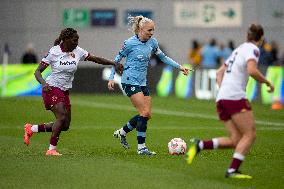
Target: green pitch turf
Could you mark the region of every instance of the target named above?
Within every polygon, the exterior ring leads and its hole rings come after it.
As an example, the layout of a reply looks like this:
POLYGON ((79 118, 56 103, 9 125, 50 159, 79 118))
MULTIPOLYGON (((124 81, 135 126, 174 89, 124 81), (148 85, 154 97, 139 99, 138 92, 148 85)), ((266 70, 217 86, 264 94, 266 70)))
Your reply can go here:
POLYGON ((113 138, 113 132, 127 122, 129 118, 136 114, 135 110, 130 103, 127 97, 115 96, 71 95, 72 111, 72 119, 70 131, 62 132, 58 146, 58 151, 64 155, 60 157, 45 157, 45 152, 48 148, 50 133, 33 134, 29 148, 23 144, 23 125, 27 122, 36 123, 49 122, 54 120, 52 113, 44 110, 40 97, 30 97, 0 98, 0 188, 64 188, 129 189, 183 189, 187 188, 200 189, 244 189, 253 188, 257 189, 278 188, 284 188, 284 110, 278 111, 272 111, 269 106, 265 106, 258 103, 252 103, 257 122, 257 141, 240 169, 244 172, 253 176, 253 180, 232 180, 223 178, 225 171, 230 163, 233 150, 203 151, 194 161, 192 165, 187 165, 183 156, 170 156, 167 151, 167 144, 171 138, 182 137, 187 143, 191 137, 210 138, 224 135, 225 133, 222 123, 217 120, 214 101, 202 101, 194 99, 185 100, 172 97, 166 98, 153 97, 153 112, 152 119, 148 122, 147 145, 150 149, 156 151, 157 155, 153 157, 137 156, 136 151, 136 131, 128 134, 127 139, 131 146, 130 150, 124 150, 120 145, 118 140, 113 138))

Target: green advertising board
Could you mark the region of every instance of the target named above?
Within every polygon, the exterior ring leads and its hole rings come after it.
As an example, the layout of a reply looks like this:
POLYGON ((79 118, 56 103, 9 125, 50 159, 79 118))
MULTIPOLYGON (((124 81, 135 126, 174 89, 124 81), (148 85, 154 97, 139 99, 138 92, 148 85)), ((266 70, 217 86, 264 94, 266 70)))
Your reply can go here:
MULTIPOLYGON (((34 73, 38 65, 36 64, 10 64, 12 65, 7 65, 4 70, 4 68, 2 64, 0 67, 0 85, 1 83, 0 92, 1 96, 5 97, 18 96, 34 96, 41 95, 41 86, 35 78, 34 73), (5 78, 6 82, 3 82, 3 78, 5 78), (5 70, 5 73, 2 72, 5 70)), ((50 75, 51 71, 50 67, 48 67, 42 74, 44 79, 45 78, 49 75, 50 75)))
POLYGON ((90 24, 90 16, 89 9, 85 9, 81 8, 76 9, 70 8, 72 9, 64 9, 63 14, 63 23, 64 27, 88 27, 90 24))
POLYGON ((284 77, 284 68, 280 66, 269 66, 266 73, 266 77, 274 86, 274 91, 273 93, 269 93, 268 91, 268 87, 264 84, 262 84, 261 93, 262 102, 265 104, 272 104, 274 100, 280 100, 284 98, 282 92, 284 77))

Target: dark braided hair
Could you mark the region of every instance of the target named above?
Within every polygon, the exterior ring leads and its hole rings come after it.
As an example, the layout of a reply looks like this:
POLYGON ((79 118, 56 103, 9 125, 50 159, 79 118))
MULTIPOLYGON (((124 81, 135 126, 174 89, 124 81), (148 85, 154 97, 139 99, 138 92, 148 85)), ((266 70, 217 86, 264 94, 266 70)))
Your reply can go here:
POLYGON ((249 41, 253 41, 258 42, 264 34, 264 31, 262 26, 260 25, 255 24, 251 24, 248 30, 247 36, 247 40, 249 41))
POLYGON ((66 39, 70 39, 73 35, 77 33, 77 31, 75 29, 71 28, 66 28, 62 30, 59 36, 54 42, 54 46, 58 45, 62 42, 60 41, 65 41, 66 39))

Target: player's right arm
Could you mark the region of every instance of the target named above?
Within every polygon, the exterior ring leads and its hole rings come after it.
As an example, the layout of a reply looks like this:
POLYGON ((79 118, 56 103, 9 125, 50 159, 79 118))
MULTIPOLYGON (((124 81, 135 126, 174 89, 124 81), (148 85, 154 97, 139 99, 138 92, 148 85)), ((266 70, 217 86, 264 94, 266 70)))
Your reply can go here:
POLYGON ((53 48, 52 47, 42 60, 40 64, 38 65, 37 69, 36 69, 34 74, 37 81, 42 85, 42 89, 45 91, 48 91, 52 89, 50 87, 43 78, 41 73, 49 66, 51 62, 55 61, 55 53, 53 48))
POLYGON ((42 85, 42 89, 45 91, 48 91, 52 89, 50 87, 43 78, 41 73, 42 73, 48 66, 49 65, 43 62, 41 62, 35 71, 34 75, 35 75, 36 80, 42 85))
POLYGON ((218 86, 220 87, 223 79, 224 73, 226 69, 226 64, 222 64, 218 70, 216 72, 216 81, 218 86))
MULTIPOLYGON (((114 61, 116 64, 120 64, 120 63, 123 58, 127 56, 128 52, 129 52, 130 46, 127 42, 128 41, 125 41, 122 47, 119 52, 116 56, 114 61)), ((111 73, 109 77, 108 88, 110 90, 114 90, 114 84, 115 84, 114 80, 115 70, 115 66, 112 66, 112 68, 111 73)), ((122 69, 122 71, 121 74, 123 71, 122 69)))

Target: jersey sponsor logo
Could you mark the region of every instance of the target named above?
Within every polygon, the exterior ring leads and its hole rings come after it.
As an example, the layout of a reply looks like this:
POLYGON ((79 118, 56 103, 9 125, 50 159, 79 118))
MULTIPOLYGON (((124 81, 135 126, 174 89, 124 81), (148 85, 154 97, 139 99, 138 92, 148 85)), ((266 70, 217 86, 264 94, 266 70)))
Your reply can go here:
POLYGON ((60 65, 74 65, 72 64, 76 65, 76 61, 65 61, 67 62, 60 61, 60 65))
POLYGON ((254 48, 254 52, 253 50, 255 56, 258 57, 259 57, 259 51, 255 49, 254 48))
POLYGON ((143 57, 143 55, 137 55, 138 60, 139 59, 142 59, 143 57))
POLYGON ((147 56, 149 55, 145 55, 145 56, 142 54, 138 55, 137 54, 137 59, 142 62, 146 62, 151 60, 150 59, 151 55, 147 56))

